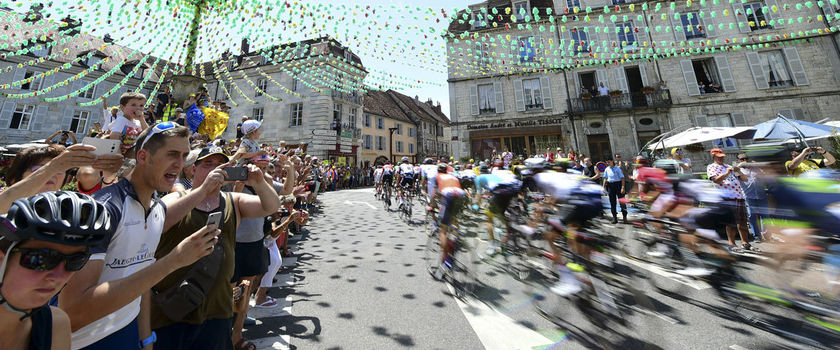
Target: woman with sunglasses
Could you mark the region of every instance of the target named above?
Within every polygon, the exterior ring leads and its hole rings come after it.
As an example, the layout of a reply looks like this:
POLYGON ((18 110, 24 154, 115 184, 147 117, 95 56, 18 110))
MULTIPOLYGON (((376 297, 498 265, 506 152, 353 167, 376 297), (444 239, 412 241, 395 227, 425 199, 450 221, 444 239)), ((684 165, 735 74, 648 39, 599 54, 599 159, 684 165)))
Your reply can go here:
POLYGON ((70 349, 70 319, 64 311, 46 304, 61 290, 72 275, 86 264, 90 255, 87 247, 102 244, 112 229, 108 214, 103 205, 86 195, 73 192, 59 191, 43 193, 28 198, 14 201, 5 217, 0 217, 0 251, 1 262, 0 271, 0 349, 70 349))

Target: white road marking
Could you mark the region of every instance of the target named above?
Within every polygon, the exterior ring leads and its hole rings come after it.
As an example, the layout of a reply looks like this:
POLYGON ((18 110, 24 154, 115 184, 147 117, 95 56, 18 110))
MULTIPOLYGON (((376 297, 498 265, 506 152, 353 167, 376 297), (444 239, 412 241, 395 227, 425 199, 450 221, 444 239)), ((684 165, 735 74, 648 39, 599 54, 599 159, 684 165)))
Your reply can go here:
POLYGON ((614 258, 623 262, 628 263, 652 272, 656 274, 693 288, 697 290, 701 290, 711 288, 709 284, 702 281, 692 279, 688 277, 667 271, 655 265, 643 263, 630 259, 620 255, 613 255, 614 258))
POLYGON ((361 201, 349 201, 345 200, 344 203, 345 204, 350 205, 357 204, 361 203, 366 205, 372 209, 376 209, 373 205, 367 202, 361 201))
MULTIPOLYGON (((454 299, 485 348, 489 350, 498 349, 502 350, 515 349, 525 349, 530 350, 536 347, 543 347, 553 344, 553 341, 538 333, 518 323, 509 317, 493 309, 485 304, 470 298, 463 300, 456 298, 454 299)), ((450 291, 454 296, 455 292, 451 285, 447 284, 450 291)))
POLYGON ((748 349, 736 344, 729 346, 729 349, 734 350, 750 350, 748 349))

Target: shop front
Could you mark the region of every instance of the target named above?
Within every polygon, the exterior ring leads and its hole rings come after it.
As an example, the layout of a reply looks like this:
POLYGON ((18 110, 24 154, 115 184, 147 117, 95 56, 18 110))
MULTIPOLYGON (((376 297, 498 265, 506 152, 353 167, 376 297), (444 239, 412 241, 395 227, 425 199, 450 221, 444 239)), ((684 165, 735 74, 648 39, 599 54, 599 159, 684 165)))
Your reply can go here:
POLYGON ((476 159, 487 159, 506 150, 511 151, 514 155, 527 157, 539 154, 544 154, 548 148, 553 153, 558 146, 567 150, 571 144, 568 133, 568 130, 565 134, 561 128, 561 117, 534 120, 503 122, 467 125, 470 141, 470 157, 476 159))

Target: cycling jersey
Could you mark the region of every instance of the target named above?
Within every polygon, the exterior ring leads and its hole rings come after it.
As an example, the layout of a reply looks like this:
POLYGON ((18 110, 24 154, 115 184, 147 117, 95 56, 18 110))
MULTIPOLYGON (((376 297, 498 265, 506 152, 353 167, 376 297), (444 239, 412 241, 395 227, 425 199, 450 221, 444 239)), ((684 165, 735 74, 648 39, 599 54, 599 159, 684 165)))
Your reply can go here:
POLYGON ((461 206, 456 202, 464 197, 465 191, 461 188, 459 180, 455 176, 448 174, 438 174, 435 181, 439 192, 442 194, 443 198, 440 205, 439 222, 444 225, 449 225, 452 219, 457 213, 461 206))
POLYGON ((401 176, 405 177, 409 177, 413 178, 414 176, 414 168, 411 164, 405 163, 401 163, 398 168, 398 172, 401 176))
POLYGON ((542 192, 555 198, 562 202, 570 204, 570 208, 560 214, 560 220, 564 223, 575 223, 582 225, 593 218, 599 215, 603 206, 602 201, 602 187, 578 175, 564 173, 545 172, 534 175, 534 183, 542 192))
MULTIPOLYGON (((124 179, 93 194, 94 198, 105 205, 112 221, 112 226, 117 228, 103 245, 91 247, 91 260, 105 260, 98 283, 102 283, 122 279, 152 264, 155 260, 154 256, 162 233, 166 210, 164 203, 154 193, 148 215, 139 200, 132 184, 128 179, 124 179)), ((122 329, 138 317, 140 309, 140 296, 118 310, 81 328, 72 333, 72 348, 80 348, 88 346, 122 329)))
POLYGON ((374 181, 377 183, 379 183, 383 174, 383 169, 381 168, 377 168, 374 172, 374 181))
POLYGON ((384 165, 382 169, 383 171, 383 175, 385 175, 389 176, 394 174, 394 169, 393 165, 387 164, 385 165, 384 165))

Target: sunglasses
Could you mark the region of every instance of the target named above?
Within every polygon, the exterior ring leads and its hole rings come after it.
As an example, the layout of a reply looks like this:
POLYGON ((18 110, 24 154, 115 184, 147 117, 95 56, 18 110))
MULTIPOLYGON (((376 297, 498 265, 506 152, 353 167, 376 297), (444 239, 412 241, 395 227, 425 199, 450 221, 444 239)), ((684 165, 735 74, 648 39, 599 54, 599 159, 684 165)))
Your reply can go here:
POLYGON ((162 122, 155 125, 152 130, 145 138, 138 149, 138 150, 143 149, 146 143, 155 135, 163 132, 166 130, 171 129, 177 126, 179 124, 169 121, 165 122, 162 122))
POLYGON ((65 267, 66 271, 71 272, 78 271, 82 269, 88 261, 91 254, 87 252, 78 253, 67 255, 51 249, 43 248, 13 248, 12 252, 21 252, 20 265, 25 268, 36 271, 49 271, 54 269, 63 262, 66 262, 65 267))
POLYGON ((750 158, 740 157, 737 159, 740 161, 748 161, 749 159, 750 158))

